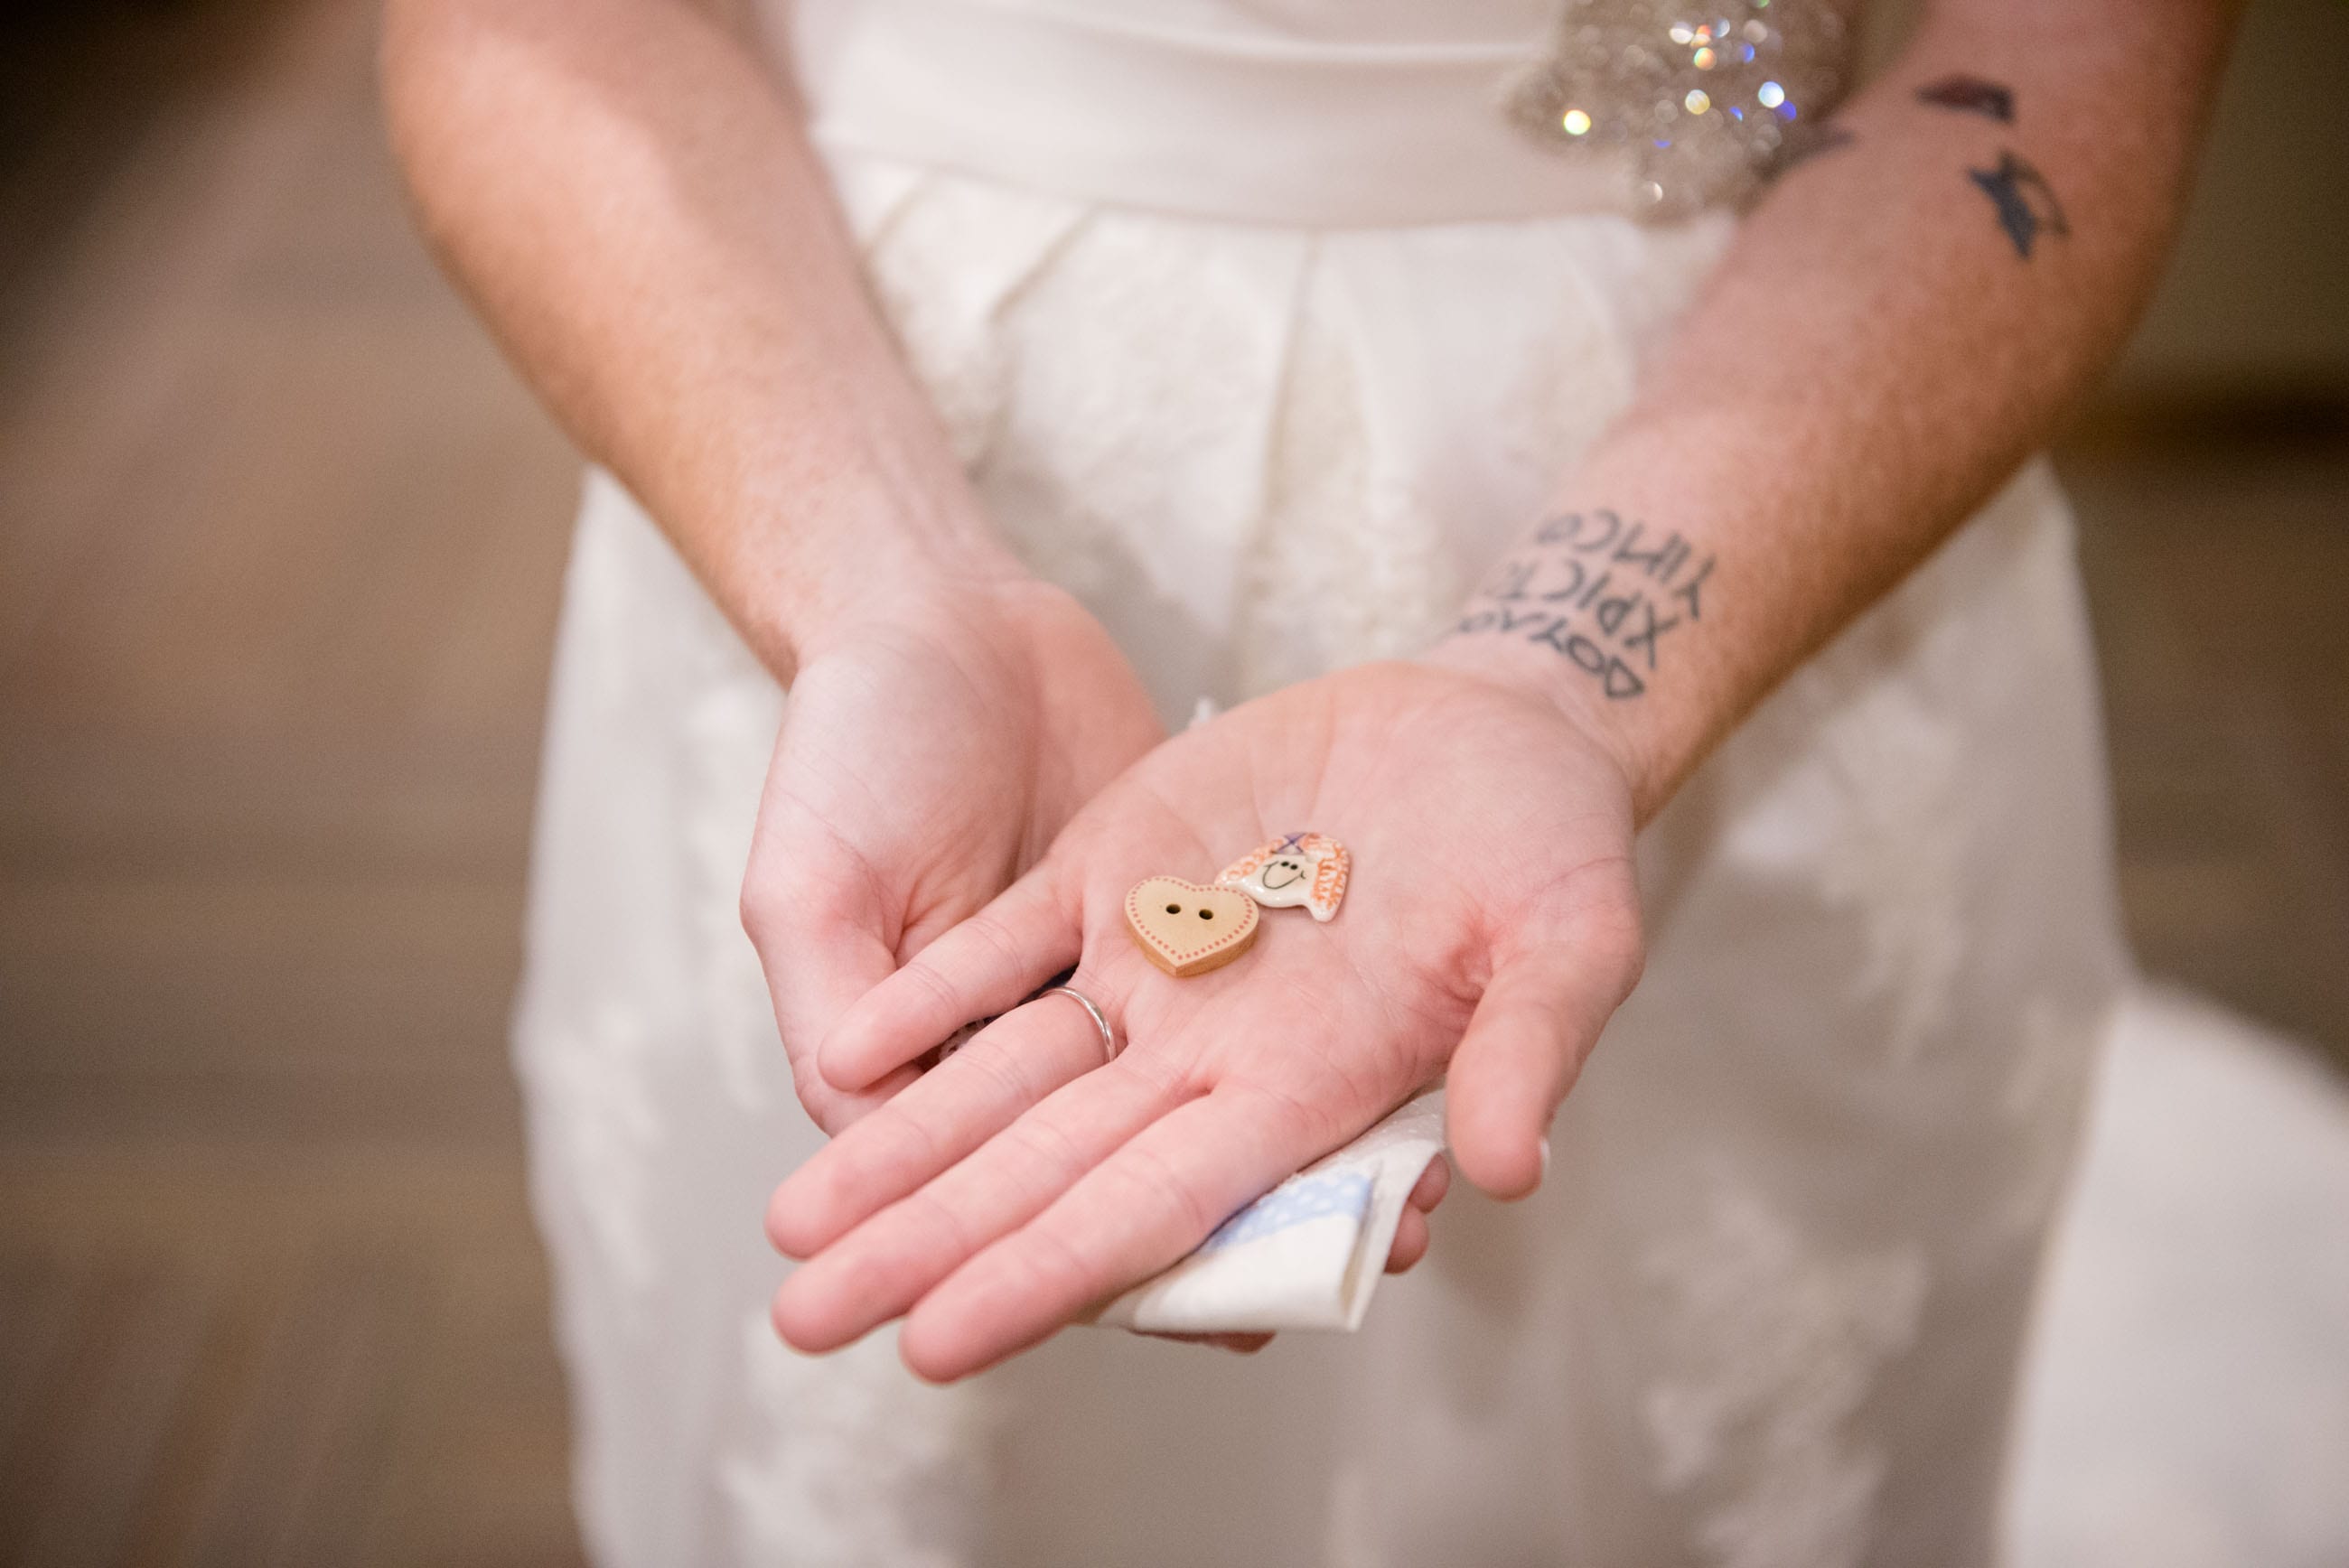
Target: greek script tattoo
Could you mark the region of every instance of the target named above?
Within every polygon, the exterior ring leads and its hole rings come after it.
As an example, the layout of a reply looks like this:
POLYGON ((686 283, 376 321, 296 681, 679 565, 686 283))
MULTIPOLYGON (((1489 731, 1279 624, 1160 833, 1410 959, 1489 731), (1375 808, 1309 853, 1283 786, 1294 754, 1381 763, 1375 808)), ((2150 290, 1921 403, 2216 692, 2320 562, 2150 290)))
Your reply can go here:
POLYGON ((2051 187, 2034 167, 2011 151, 2002 151, 1996 170, 1968 170, 1969 176, 1992 202, 1998 221, 2022 259, 2030 259, 2036 239, 2043 233, 2062 237, 2069 234, 2068 223, 2051 187))
POLYGON ((1945 77, 1920 89, 1916 96, 1920 101, 1954 111, 1979 114, 2000 122, 2013 124, 2015 118, 2015 99, 2012 89, 2003 85, 1961 74, 1945 77))
POLYGON ((1502 635, 1545 646, 1589 675, 1610 700, 1639 697, 1660 667, 1660 650, 1668 634, 1701 620, 1709 603, 1715 557, 1697 558, 1693 546, 1674 531, 1651 538, 1646 524, 1603 510, 1562 514, 1540 524, 1531 546, 1500 562, 1478 590, 1475 602, 1454 630, 1460 634, 1502 635))

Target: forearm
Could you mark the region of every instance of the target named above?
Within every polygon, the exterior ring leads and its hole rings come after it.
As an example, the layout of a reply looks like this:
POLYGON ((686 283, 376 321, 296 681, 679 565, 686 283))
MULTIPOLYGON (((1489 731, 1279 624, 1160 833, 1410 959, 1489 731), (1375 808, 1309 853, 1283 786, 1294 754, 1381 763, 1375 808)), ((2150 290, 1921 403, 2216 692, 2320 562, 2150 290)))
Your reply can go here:
POLYGON ((1644 821, 1728 729, 1785 675, 1917 564, 2039 445, 2114 354, 2150 290, 2179 207, 2232 7, 2197 0, 2076 0, 2064 6, 1977 0, 1929 19, 1899 66, 1845 108, 1829 146, 1785 175, 1748 219, 1705 292, 1643 375, 1633 404, 1562 486, 1557 509, 1479 590, 1436 657, 1504 672, 1594 717, 1621 751, 1644 821), (2013 107, 1988 90, 1920 96, 1952 77, 1999 88, 2013 107))
POLYGON ((428 236, 520 369, 581 447, 615 470, 652 512, 765 662, 786 676, 810 631, 850 613, 869 580, 927 583, 1009 573, 1011 562, 987 529, 932 411, 905 372, 864 293, 856 257, 794 103, 740 29, 680 0, 391 0, 383 64, 395 145, 428 236))

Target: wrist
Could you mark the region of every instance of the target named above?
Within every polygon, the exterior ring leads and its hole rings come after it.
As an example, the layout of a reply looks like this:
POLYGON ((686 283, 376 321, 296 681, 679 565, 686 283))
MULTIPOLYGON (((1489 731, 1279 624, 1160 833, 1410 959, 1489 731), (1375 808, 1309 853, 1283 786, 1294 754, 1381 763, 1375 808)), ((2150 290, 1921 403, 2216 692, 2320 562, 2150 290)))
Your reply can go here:
POLYGON ((768 526, 759 556, 738 573, 745 590, 734 595, 750 640, 763 660, 785 679, 804 661, 877 624, 932 623, 945 632, 1040 585, 969 502, 926 506, 876 500, 833 507, 822 528, 768 526))
POLYGON ((1607 696, 1602 680, 1547 646, 1472 627, 1482 611, 1474 604, 1454 627, 1419 655, 1420 663, 1498 686, 1552 712, 1584 734, 1616 767, 1632 798, 1638 820, 1643 825, 1661 805, 1660 783, 1663 774, 1652 751, 1652 738, 1636 705, 1607 696))
MULTIPOLYGON (((1527 533, 1472 594, 1450 630, 1425 655, 1430 662, 1492 680, 1544 704, 1591 737, 1620 768, 1642 824, 1652 818, 1715 736, 1710 707, 1723 686, 1718 623, 1723 610, 1721 573, 1710 544, 1640 513, 1603 506, 1557 511, 1527 533)), ((1634 499, 1646 486, 1630 478, 1609 488, 1634 499)))

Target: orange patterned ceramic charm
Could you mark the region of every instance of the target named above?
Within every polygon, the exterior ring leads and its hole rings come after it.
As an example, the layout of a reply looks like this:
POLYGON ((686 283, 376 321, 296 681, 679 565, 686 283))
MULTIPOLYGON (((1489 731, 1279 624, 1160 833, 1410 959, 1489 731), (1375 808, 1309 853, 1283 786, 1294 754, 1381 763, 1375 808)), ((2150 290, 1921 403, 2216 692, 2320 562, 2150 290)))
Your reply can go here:
POLYGON ((1174 876, 1154 876, 1133 886, 1125 902, 1126 923, 1136 944, 1155 965, 1179 977, 1195 976, 1226 964, 1244 954, 1256 939, 1260 917, 1257 903, 1236 888, 1203 886, 1174 876))
POLYGON ((1341 843, 1325 834, 1300 831, 1266 844, 1225 870, 1217 879, 1218 885, 1237 887, 1264 907, 1306 907, 1319 922, 1332 919, 1345 892, 1350 868, 1350 854, 1341 843))

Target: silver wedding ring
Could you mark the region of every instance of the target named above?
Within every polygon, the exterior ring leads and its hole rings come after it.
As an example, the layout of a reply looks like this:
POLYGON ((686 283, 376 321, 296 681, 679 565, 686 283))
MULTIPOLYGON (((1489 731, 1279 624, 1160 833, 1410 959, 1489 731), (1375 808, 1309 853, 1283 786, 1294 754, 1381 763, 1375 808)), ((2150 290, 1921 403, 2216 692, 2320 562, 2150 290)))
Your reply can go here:
POLYGON ((1045 988, 1038 995, 1066 995, 1083 1007, 1100 1033, 1104 1049, 1104 1065, 1113 1060, 1120 1050, 1114 1033, 1102 1010, 1091 1000, 1070 985, 1061 985, 1045 988))
MULTIPOLYGON (((1115 1059, 1120 1048, 1113 1031, 1104 1014, 1091 999, 1066 984, 1047 984, 1025 999, 1030 1002, 1056 994, 1066 995, 1082 1006, 1100 1034, 1104 1050, 1104 1065, 1115 1059)), ((919 1059, 926 1068, 941 1063, 986 1026, 995 1021, 995 1015, 966 1024, 946 1041, 919 1059)))

